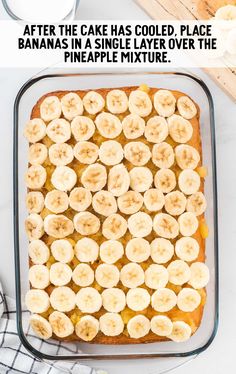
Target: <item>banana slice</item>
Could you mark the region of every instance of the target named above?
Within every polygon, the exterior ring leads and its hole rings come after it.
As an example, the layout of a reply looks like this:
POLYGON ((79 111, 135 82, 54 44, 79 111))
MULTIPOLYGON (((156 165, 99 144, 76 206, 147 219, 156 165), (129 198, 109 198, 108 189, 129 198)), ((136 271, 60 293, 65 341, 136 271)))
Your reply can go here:
POLYGON ((98 291, 94 288, 90 287, 84 287, 86 288, 81 288, 76 295, 76 304, 82 313, 94 313, 98 311, 99 311, 102 306, 102 298, 98 291))
POLYGON ((94 115, 101 111, 104 107, 105 105, 105 101, 102 96, 98 93, 94 91, 89 91, 83 98, 83 104, 86 111, 90 114, 94 115))
POLYGON ((122 122, 123 132, 126 138, 129 139, 135 139, 142 136, 144 134, 145 126, 145 122, 143 118, 136 114, 130 114, 124 118, 122 122))
POLYGON ((26 197, 26 206, 29 213, 39 213, 43 210, 44 206, 44 197, 42 193, 38 191, 32 191, 28 193, 26 197))
POLYGON ((44 242, 40 240, 34 240, 29 243, 29 255, 31 259, 34 264, 41 265, 45 263, 48 259, 50 255, 49 249, 48 248, 44 242))
POLYGON ((127 293, 126 298, 127 296, 127 304, 130 309, 134 311, 141 311, 147 308, 150 303, 150 296, 147 290, 143 288, 137 288, 133 289, 130 289, 127 293))
POLYGON ((143 198, 141 194, 139 192, 135 191, 129 191, 125 193, 122 196, 118 197, 117 202, 119 209, 122 213, 127 214, 133 214, 139 211, 141 208, 143 204, 143 198))
POLYGON ((181 169, 195 169, 200 161, 200 156, 198 152, 194 147, 184 144, 180 145, 178 145, 175 149, 175 153, 176 161, 178 165, 181 169))
POLYGON ((208 283, 209 281, 210 275, 208 267, 204 263, 200 262, 194 262, 190 267, 190 269, 191 273, 189 282, 188 282, 193 288, 198 289, 204 288, 208 283))
POLYGON ((24 130, 24 134, 25 138, 30 142, 28 143, 36 143, 41 140, 43 139, 46 134, 46 126, 43 120, 39 118, 34 118, 26 123, 24 130))
POLYGON ((78 337, 83 340, 87 342, 91 341, 95 338, 98 333, 99 329, 99 321, 95 318, 93 316, 87 315, 82 317, 81 318, 76 324, 75 327, 75 332, 78 337))
POLYGON ((145 190, 144 197, 144 203, 146 207, 149 211, 157 211, 162 209, 164 205, 165 201, 165 199, 164 195, 161 190, 160 190, 153 188, 146 191, 145 190))
POLYGON ((38 337, 45 340, 48 339, 50 339, 52 335, 52 328, 50 324, 46 319, 39 315, 35 314, 34 314, 30 316, 29 322, 31 327, 38 337))
POLYGON ((129 320, 127 325, 127 329, 130 337, 136 339, 143 337, 149 333, 150 329, 150 322, 148 318, 143 315, 136 315, 129 320))
POLYGON ((74 118, 71 123, 71 130, 74 137, 77 142, 80 141, 86 141, 90 139, 94 134, 95 130, 95 126, 93 120, 88 117, 84 116, 78 116, 74 118))
POLYGON ((78 240, 75 246, 75 254, 79 261, 82 262, 90 262, 92 263, 97 260, 99 251, 99 247, 95 240, 94 240, 90 238, 83 238, 79 240, 78 240))
POLYGON ((173 216, 176 216, 182 214, 185 210, 187 202, 187 200, 185 196, 182 192, 178 191, 174 191, 169 193, 165 196, 165 209, 167 213, 173 216))
POLYGON ((119 270, 118 269, 115 265, 105 264, 100 264, 96 269, 95 274, 95 278, 98 284, 103 287, 106 288, 110 288, 114 287, 118 284, 120 276, 119 270))
POLYGON ((178 223, 175 218, 168 214, 164 213, 158 213, 154 218, 153 223, 153 227, 154 231, 158 234, 158 236, 168 239, 173 239, 179 235, 179 227, 178 223))
POLYGON ((169 117, 173 114, 174 114, 176 107, 176 100, 174 96, 171 92, 172 91, 160 89, 154 95, 154 107, 158 114, 163 117, 169 117))
POLYGON ((197 112, 197 109, 194 103, 189 97, 185 96, 181 96, 177 101, 177 107, 179 112, 181 116, 188 120, 191 119, 196 116, 197 112))
POLYGON ((69 205, 69 201, 68 196, 66 192, 55 190, 51 190, 53 191, 48 192, 45 198, 45 205, 47 209, 54 213, 61 213, 67 210, 69 205))
POLYGON ((47 175, 46 171, 44 167, 40 165, 33 165, 29 167, 26 174, 25 173, 25 178, 26 186, 31 189, 39 189, 43 187, 46 181, 47 175))
POLYGON ((74 155, 77 160, 81 163, 86 164, 92 164, 97 160, 98 156, 99 149, 97 145, 91 142, 85 141, 81 141, 77 143, 74 148, 74 155))
POLYGON ((95 120, 95 123, 97 128, 99 132, 104 138, 113 139, 120 135, 120 134, 122 130, 122 126, 121 122, 118 117, 110 113, 106 112, 101 112, 103 113, 98 114, 95 120))
POLYGON ((107 174, 106 169, 103 165, 96 163, 95 164, 89 165, 85 170, 82 175, 81 179, 81 183, 82 183, 84 187, 93 192, 95 192, 99 191, 106 185, 107 179, 107 174))
POLYGON ((73 188, 76 183, 77 179, 77 175, 73 169, 67 166, 57 166, 53 173, 52 172, 51 181, 52 183, 55 188, 61 191, 69 191, 73 188))
POLYGON ((105 238, 109 239, 116 240, 124 236, 127 230, 127 223, 126 221, 121 215, 117 214, 113 214, 108 217, 107 217, 103 223, 102 228, 102 233, 105 238))
POLYGON ((63 166, 68 164, 72 162, 74 157, 73 149, 72 148, 69 144, 63 143, 61 144, 53 144, 49 149, 49 158, 52 164, 56 166, 63 166))
POLYGON ((149 147, 145 144, 141 142, 130 142, 124 146, 124 155, 127 160, 132 164, 135 166, 141 166, 145 165, 149 161, 151 157, 151 153, 149 147))
POLYGON ((43 236, 44 232, 44 228, 43 221, 42 217, 38 214, 34 213, 32 213, 26 218, 25 223, 25 228, 29 241, 36 240, 34 239, 39 239, 43 236))
POLYGON ((141 266, 135 263, 129 263, 125 265, 124 265, 120 273, 120 279, 123 285, 128 288, 136 288, 144 283, 144 272, 141 266))
POLYGON ((176 285, 182 285, 187 282, 189 281, 190 277, 191 274, 190 269, 187 263, 181 260, 175 260, 169 264, 167 268, 169 275, 169 282, 170 282, 176 285))
POLYGON ((116 141, 112 140, 110 140, 102 143, 99 150, 99 158, 102 163, 106 165, 111 166, 118 164, 121 162, 124 156, 123 151, 121 144, 116 141))
POLYGON ((196 239, 195 239, 191 237, 183 237, 178 240, 177 241, 175 245, 175 250, 176 254, 180 259, 184 261, 191 262, 195 260, 198 256, 199 252, 199 245, 196 239))
POLYGON ((151 297, 151 304, 153 309, 158 312, 167 312, 174 308, 177 302, 177 297, 174 291, 168 288, 160 288, 154 292, 151 297))
POLYGON ((168 262, 169 261, 170 261, 174 254, 174 247, 172 243, 168 240, 163 238, 155 238, 151 243, 151 257, 154 262, 158 264, 163 264, 168 262))
POLYGON ((63 286, 69 283, 72 277, 72 271, 70 266, 64 263, 56 262, 57 263, 53 263, 50 268, 50 282, 56 286, 63 286))
POLYGON ((162 265, 154 264, 152 264, 146 269, 145 274, 145 283, 148 287, 152 289, 156 289, 165 287, 168 282, 169 275, 167 269, 162 265))
POLYGON ((34 265, 30 267, 29 272, 29 280, 33 288, 41 289, 45 289, 49 284, 49 271, 46 265, 34 265))
POLYGON ((123 332, 124 328, 124 324, 122 319, 120 315, 116 313, 108 313, 110 312, 103 314, 100 318, 99 323, 100 321, 100 328, 103 334, 107 336, 117 336, 121 334, 123 332))
POLYGON ((54 311, 49 317, 49 321, 50 323, 54 334, 61 338, 64 338, 74 333, 74 326, 69 317, 63 313, 56 311, 54 311))
POLYGON ((150 254, 150 245, 148 241, 142 238, 133 238, 127 243, 125 251, 127 257, 131 262, 135 262, 140 263, 147 260, 149 258, 150 254))
POLYGON ((128 220, 128 228, 131 234, 132 235, 138 238, 141 238, 147 236, 151 233, 152 229, 152 220, 150 216, 146 213, 142 212, 137 212, 129 217, 128 220))
POLYGON ((95 234, 99 231, 100 225, 100 221, 98 217, 93 214, 89 212, 85 211, 86 212, 81 212, 76 214, 73 219, 75 230, 81 234, 82 235, 86 236, 95 234))
POLYGON ((92 200, 92 204, 94 211, 102 215, 107 217, 117 212, 117 205, 116 200, 112 193, 108 191, 102 190, 103 191, 96 192, 93 197, 92 200))
POLYGON ((47 96, 43 101, 40 106, 40 116, 43 120, 47 122, 57 119, 61 116, 61 105, 60 101, 57 96, 47 96))
POLYGON ((186 212, 179 216, 178 220, 180 233, 184 236, 191 236, 197 231, 199 223, 198 220, 194 214, 190 212, 186 212))
POLYGON ((189 169, 185 169, 179 174, 178 181, 179 187, 186 195, 190 195, 195 193, 199 190, 200 186, 201 183, 199 174, 193 170, 189 169))
POLYGON ((83 114, 83 103, 81 99, 76 93, 72 92, 70 92, 62 97, 61 102, 61 106, 64 117, 70 121, 75 117, 83 114))
POLYGON ((135 167, 129 172, 130 178, 130 187, 135 191, 139 192, 143 192, 149 189, 151 186, 153 182, 153 176, 151 170, 146 167, 135 167))
POLYGON ((164 141, 167 138, 168 134, 168 127, 166 119, 160 116, 154 116, 148 120, 146 125, 144 134, 147 140, 152 143, 160 143, 164 141))
POLYGON ((217 9, 215 16, 216 20, 224 20, 231 21, 236 20, 236 9, 235 5, 231 5, 229 4, 224 6, 223 6, 217 9))
POLYGON ((175 142, 180 143, 187 143, 191 138, 193 134, 193 128, 190 122, 186 119, 178 115, 174 114, 170 117, 169 117, 167 121, 168 121, 169 133, 171 137, 175 142))
POLYGON ((34 143, 29 147, 28 156, 29 163, 32 165, 36 165, 43 164, 47 157, 47 148, 44 144, 40 143, 34 143))
POLYGON ((73 248, 71 244, 68 240, 64 239, 59 239, 61 240, 55 240, 51 245, 51 251, 54 258, 61 263, 67 263, 71 262, 74 256, 74 252, 73 248))
POLYGON ((27 291, 25 298, 25 303, 28 310, 32 313, 43 313, 47 311, 50 305, 48 293, 43 290, 39 289, 30 289, 32 290, 27 291))
POLYGON ((51 215, 46 216, 44 220, 44 229, 47 234, 57 239, 62 239, 70 235, 74 232, 74 226, 72 221, 65 216, 61 214, 62 215, 49 214, 51 215))
POLYGON ((100 257, 102 261, 108 264, 113 264, 117 262, 122 257, 124 253, 124 249, 122 243, 118 242, 120 241, 113 240, 109 240, 104 242, 103 242, 100 247, 100 257))
POLYGON ((73 272, 72 277, 73 282, 77 285, 81 287, 87 287, 91 285, 94 281, 94 273, 91 267, 87 264, 82 263, 78 265, 77 265, 73 272))
POLYGON ((176 179, 175 174, 172 170, 168 169, 161 169, 157 171, 154 177, 154 183, 155 187, 159 189, 164 193, 168 193, 172 191, 176 186, 176 179))
POLYGON ((110 112, 114 114, 118 114, 126 112, 128 108, 128 98, 125 92, 121 90, 115 89, 117 90, 113 90, 109 91, 106 97, 106 101, 107 107, 109 111, 110 112))
POLYGON ((173 324, 173 328, 171 334, 167 337, 170 339, 175 342, 182 342, 186 341, 190 338, 192 331, 191 332, 191 327, 186 323, 182 321, 174 321, 173 324))
POLYGON ((60 118, 61 119, 56 119, 50 122, 47 127, 46 129, 46 133, 49 138, 55 143, 64 143, 68 141, 70 139, 71 135, 71 130, 70 123, 64 119, 60 118))
POLYGON ((201 297, 199 293, 195 290, 191 288, 183 288, 178 294, 177 301, 177 305, 179 309, 185 312, 192 312, 200 305, 201 301, 201 297))
POLYGON ((139 115, 141 117, 145 117, 149 115, 152 111, 152 104, 151 100, 149 96, 146 92, 139 90, 135 90, 130 93, 129 100, 129 111, 133 114, 139 115))
POLYGON ((38 264, 41 265, 47 262, 50 256, 50 252, 48 246, 41 240, 34 240, 29 243, 28 250, 29 256, 34 264, 38 264))
POLYGON ((110 170, 108 176, 108 191, 109 191, 115 196, 120 196, 127 192, 129 188, 130 184, 130 177, 128 172, 124 164, 120 164, 113 166, 110 170))
POLYGON ((173 328, 173 324, 171 320, 171 319, 164 315, 158 315, 151 318, 151 331, 156 335, 165 337, 171 334, 173 328))
POLYGON ((75 301, 76 297, 74 292, 70 287, 64 286, 60 286, 62 287, 55 287, 51 293, 50 296, 50 301, 51 305, 54 309, 59 311, 62 312, 68 312, 75 308, 75 301))
POLYGON ((203 193, 201 192, 196 192, 196 193, 190 196, 187 201, 187 205, 186 210, 193 213, 197 216, 198 216, 204 213, 206 209, 207 205, 206 199, 203 193))
POLYGON ((126 303, 126 298, 125 294, 121 289, 117 288, 107 288, 109 289, 105 289, 102 293, 102 297, 103 307, 109 312, 118 313, 123 310, 124 310, 126 303))
POLYGON ((69 199, 69 203, 71 208, 79 212, 84 211, 91 205, 92 200, 92 196, 91 192, 87 189, 82 187, 76 187, 70 192, 69 199))
POLYGON ((153 146, 152 153, 152 160, 155 165, 161 169, 165 168, 166 169, 170 168, 174 163, 175 158, 173 149, 171 145, 165 142, 161 142, 163 143, 156 144, 153 146))

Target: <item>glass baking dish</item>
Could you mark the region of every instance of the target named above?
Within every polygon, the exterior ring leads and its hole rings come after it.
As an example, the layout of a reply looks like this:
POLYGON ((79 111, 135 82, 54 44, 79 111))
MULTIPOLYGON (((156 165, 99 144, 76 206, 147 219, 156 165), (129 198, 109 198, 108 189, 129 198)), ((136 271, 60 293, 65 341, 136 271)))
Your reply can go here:
POLYGON ((133 71, 125 73, 57 74, 42 75, 31 79, 21 88, 16 98, 14 110, 14 209, 15 263, 15 272, 18 333, 23 345, 37 358, 47 360, 71 360, 114 359, 128 359, 151 357, 177 357, 195 355, 206 349, 212 341, 216 333, 218 321, 218 246, 216 178, 214 112, 212 97, 205 83, 195 76, 184 72, 168 72, 146 73, 133 71), (116 346, 80 343, 58 342, 54 340, 45 343, 35 338, 29 330, 28 319, 29 314, 25 313, 24 296, 29 288, 28 279, 28 242, 24 228, 24 220, 27 215, 25 204, 26 189, 24 180, 24 176, 27 166, 27 153, 28 145, 23 135, 23 128, 30 116, 31 110, 39 98, 46 93, 59 90, 94 89, 104 87, 138 86, 143 83, 155 87, 159 87, 168 89, 179 90, 191 96, 200 105, 201 115, 200 122, 203 152, 203 164, 208 168, 208 175, 205 181, 205 192, 208 203, 206 218, 209 228, 210 234, 206 241, 206 262, 210 270, 211 278, 207 288, 207 300, 201 325, 195 334, 185 343, 164 342, 145 344, 116 346))

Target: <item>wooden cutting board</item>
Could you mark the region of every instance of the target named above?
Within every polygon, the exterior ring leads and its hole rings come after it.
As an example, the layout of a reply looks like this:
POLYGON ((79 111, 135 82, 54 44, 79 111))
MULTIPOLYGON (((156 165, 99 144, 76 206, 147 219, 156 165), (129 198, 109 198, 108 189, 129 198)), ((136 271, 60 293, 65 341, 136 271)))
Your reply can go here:
MULTIPOLYGON (((222 6, 227 4, 236 5, 236 0, 136 0, 136 1, 150 17, 156 20, 182 20, 186 19, 189 20, 208 19, 214 16, 217 9, 222 6)), ((204 69, 212 79, 214 79, 219 86, 236 102, 236 68, 231 68, 226 66, 225 68, 206 68, 204 69)))

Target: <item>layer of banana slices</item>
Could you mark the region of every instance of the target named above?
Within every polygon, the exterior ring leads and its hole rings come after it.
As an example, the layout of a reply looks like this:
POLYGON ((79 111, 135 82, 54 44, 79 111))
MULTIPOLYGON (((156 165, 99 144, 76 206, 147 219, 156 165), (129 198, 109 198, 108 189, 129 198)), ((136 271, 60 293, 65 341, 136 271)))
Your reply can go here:
POLYGON ((25 221, 25 227, 29 242, 28 250, 30 261, 29 278, 30 288, 25 297, 25 304, 31 313, 30 326, 41 339, 48 339, 55 335, 61 339, 73 335, 88 343, 101 334, 111 338, 122 334, 132 339, 139 339, 151 334, 177 342, 187 341, 198 326, 188 324, 190 314, 204 304, 205 294, 203 290, 209 280, 209 269, 202 260, 202 242, 199 228, 207 205, 203 190, 203 179, 198 170, 201 165, 201 156, 193 138, 199 137, 197 105, 187 96, 164 89, 149 89, 145 84, 136 89, 115 89, 100 91, 58 93, 46 96, 39 104, 40 117, 31 119, 25 126, 24 134, 29 143, 28 161, 29 165, 25 175, 25 182, 28 189, 26 200, 28 215, 25 221))

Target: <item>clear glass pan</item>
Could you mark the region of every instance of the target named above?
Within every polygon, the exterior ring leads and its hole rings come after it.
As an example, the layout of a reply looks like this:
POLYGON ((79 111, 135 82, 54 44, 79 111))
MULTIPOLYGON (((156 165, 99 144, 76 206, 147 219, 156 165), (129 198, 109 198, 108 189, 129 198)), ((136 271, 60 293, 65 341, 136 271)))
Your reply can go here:
POLYGON ((176 72, 140 73, 127 72, 129 73, 73 74, 49 74, 33 78, 24 85, 19 92, 15 101, 14 136, 14 188, 15 266, 18 332, 23 345, 34 355, 38 358, 48 360, 67 360, 116 359, 154 357, 175 357, 195 355, 206 349, 212 341, 216 333, 218 321, 218 247, 216 179, 214 113, 212 97, 205 83, 196 77, 187 73, 176 72), (25 206, 25 195, 26 191, 24 179, 24 175, 27 165, 27 143, 23 136, 24 123, 29 119, 32 108, 40 97, 46 93, 59 90, 94 89, 104 87, 138 86, 142 83, 155 87, 179 90, 191 96, 199 104, 201 111, 201 132, 203 152, 203 164, 208 168, 208 175, 205 182, 205 192, 208 203, 206 218, 209 228, 210 234, 206 241, 206 262, 210 270, 211 279, 207 288, 207 300, 201 325, 195 334, 186 343, 163 342, 157 343, 119 346, 61 342, 59 351, 58 344, 53 340, 48 344, 32 339, 32 335, 29 331, 27 318, 25 314, 23 324, 24 296, 29 287, 28 282, 28 266, 27 239, 24 228, 24 220, 27 214, 25 206))

